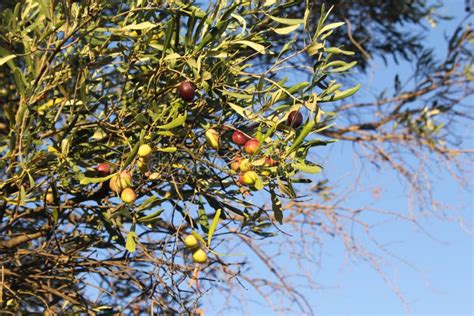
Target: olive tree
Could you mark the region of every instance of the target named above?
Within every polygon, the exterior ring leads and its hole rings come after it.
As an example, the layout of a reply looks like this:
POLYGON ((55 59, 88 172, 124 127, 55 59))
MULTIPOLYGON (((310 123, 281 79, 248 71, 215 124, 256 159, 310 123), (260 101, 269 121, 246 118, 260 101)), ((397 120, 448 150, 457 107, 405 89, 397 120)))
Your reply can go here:
MULTIPOLYGON (((1 95, 0 130, 1 304, 4 311, 40 312, 51 313, 64 312, 197 311, 199 298, 221 280, 239 281, 241 277, 251 282, 252 272, 239 271, 244 265, 237 255, 218 252, 217 247, 235 237, 250 243, 276 234, 283 221, 282 200, 299 201, 293 184, 312 182, 305 174, 318 174, 323 166, 309 159, 310 149, 331 144, 330 129, 335 114, 325 111, 325 106, 353 95, 360 86, 339 83, 339 74, 346 72, 356 64, 347 60, 354 54, 343 47, 331 46, 328 40, 344 22, 326 22, 331 15, 329 8, 321 7, 316 21, 306 4, 302 18, 287 18, 286 11, 304 1, 216 1, 206 10, 190 2, 153 0, 73 1, 26 0, 2 9, 0 20, 0 91, 1 95), (312 70, 308 78, 288 78, 295 61, 312 70), (316 65, 302 63, 306 55, 317 60, 316 65), (269 202, 264 206, 251 200, 251 196, 269 202), (277 33, 281 40, 271 40, 277 33)), ((304 302, 297 297, 297 302, 305 311, 304 302)))

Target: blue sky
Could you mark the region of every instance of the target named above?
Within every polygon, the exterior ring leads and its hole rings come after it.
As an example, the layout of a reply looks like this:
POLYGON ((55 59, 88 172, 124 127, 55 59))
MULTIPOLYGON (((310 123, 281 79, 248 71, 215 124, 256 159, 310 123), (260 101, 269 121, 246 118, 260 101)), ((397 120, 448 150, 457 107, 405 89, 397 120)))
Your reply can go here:
MULTIPOLYGON (((434 241, 405 223, 396 223, 384 226, 378 237, 382 240, 395 240, 400 242, 391 248, 397 254, 414 264, 425 273, 426 280, 418 273, 407 267, 396 263, 398 272, 395 278, 411 307, 413 315, 473 315, 473 250, 472 237, 461 230, 457 224, 438 221, 434 219, 428 219, 422 223, 439 241, 434 241), (427 285, 425 280, 431 281, 431 287, 427 285)), ((338 261, 342 257, 337 255, 326 261, 323 271, 319 273, 321 282, 337 280, 337 289, 326 289, 315 294, 315 303, 321 315, 399 315, 407 313, 398 299, 377 274, 364 263, 342 267, 338 261)), ((473 192, 461 192, 457 183, 444 173, 434 182, 436 197, 449 205, 457 205, 472 225, 473 221, 473 192)), ((436 47, 440 57, 443 55, 446 44, 443 36, 453 30, 465 15, 463 0, 449 0, 441 12, 454 17, 452 21, 442 22, 435 28, 431 30, 427 39, 430 46, 436 47)), ((366 183, 378 183, 391 184, 383 186, 383 193, 381 197, 381 207, 388 207, 392 209, 402 209, 407 207, 406 192, 391 172, 383 172, 372 176, 366 183)), ((394 74, 399 73, 403 82, 403 75, 410 72, 410 64, 396 66, 392 64, 387 67, 380 61, 376 60, 361 93, 368 91, 380 90, 390 85, 394 74)), ((338 142, 331 152, 326 163, 327 174, 332 175, 345 172, 344 167, 352 163, 332 159, 336 154, 339 158, 352 157, 351 147, 338 142)), ((465 147, 473 148, 472 138, 467 140, 465 147)), ((362 202, 354 199, 355 204, 362 202)), ((364 200, 364 194, 358 198, 364 200)), ((467 128, 461 125, 457 128, 467 128)), ((472 99, 468 103, 473 104, 472 99)))
MULTIPOLYGON (((417 267, 417 271, 395 259, 389 260, 390 265, 382 266, 389 274, 389 279, 395 281, 411 309, 411 315, 447 315, 456 316, 473 315, 473 251, 472 236, 462 231, 458 224, 438 220, 429 217, 420 221, 436 240, 421 232, 415 227, 406 223, 392 222, 379 227, 374 233, 381 242, 390 242, 390 249, 402 258, 417 267)), ((347 258, 338 240, 326 239, 322 254, 322 265, 320 269, 315 269, 314 278, 323 288, 319 290, 305 291, 317 315, 404 315, 408 313, 400 300, 374 269, 361 260, 347 258)), ((374 203, 377 207, 401 210, 408 208, 407 187, 400 182, 396 174, 388 170, 378 171, 369 166, 365 166, 363 179, 358 188, 358 193, 351 196, 349 203, 354 206, 368 204, 373 188, 381 188, 381 197, 374 203)), ((318 153, 324 159, 325 173, 330 179, 351 179, 346 176, 356 168, 360 168, 361 162, 357 159, 351 144, 339 142, 318 153)), ((473 224, 473 193, 459 190, 459 185, 444 172, 440 172, 434 182, 435 197, 448 205, 455 205, 471 225, 473 224)), ((393 77, 397 72, 403 81, 404 75, 411 73, 411 65, 406 63, 385 65, 381 60, 374 60, 368 74, 362 78, 363 87, 360 93, 362 97, 371 95, 375 91, 380 91, 393 83, 393 77)), ((449 0, 440 12, 455 17, 450 21, 444 21, 429 31, 428 43, 442 57, 446 46, 444 36, 450 33, 464 16, 464 0, 449 0)), ((254 303, 246 302, 244 307, 249 315, 274 315, 271 309, 260 305, 258 295, 249 288, 246 292, 246 297, 256 299, 254 303)), ((203 307, 207 315, 218 315, 214 308, 226 298, 213 291, 206 299, 203 307)), ((474 148, 473 138, 466 140, 464 147, 474 148)), ((458 129, 473 128, 459 125, 458 129)), ((266 273, 263 271, 252 271, 258 273, 266 273)))

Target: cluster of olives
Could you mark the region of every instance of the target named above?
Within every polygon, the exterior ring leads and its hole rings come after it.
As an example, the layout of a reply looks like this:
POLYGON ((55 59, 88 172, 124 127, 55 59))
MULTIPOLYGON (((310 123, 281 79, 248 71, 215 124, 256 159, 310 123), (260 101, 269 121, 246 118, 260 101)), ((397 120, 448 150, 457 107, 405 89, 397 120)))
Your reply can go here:
MULTIPOLYGON (((237 172, 240 172, 239 179, 239 184, 250 186, 254 185, 258 179, 259 175, 252 169, 252 165, 249 158, 235 156, 230 163, 231 169, 237 172)), ((239 130, 235 130, 232 134, 232 142, 236 145, 243 148, 244 152, 251 156, 257 153, 261 145, 259 140, 251 137, 239 130)), ((206 131, 205 136, 208 144, 213 148, 217 150, 220 148, 220 136, 218 132, 211 128, 206 131)), ((303 117, 300 111, 293 111, 289 113, 287 120, 287 126, 294 128, 298 128, 303 123, 303 117)), ((264 161, 264 166, 265 168, 277 166, 279 162, 268 155, 264 161)), ((260 174, 267 177, 270 173, 268 170, 261 170, 260 174)))
POLYGON ((187 235, 184 240, 184 243, 187 248, 192 250, 192 257, 195 263, 205 263, 207 260, 207 255, 205 251, 201 248, 199 247, 199 243, 197 239, 194 235, 187 235))
MULTIPOLYGON (((125 170, 113 176, 109 181, 109 188, 114 192, 121 195, 120 196, 123 202, 129 204, 133 204, 137 198, 137 194, 132 187, 132 176, 131 172, 125 170)), ((146 169, 147 163, 151 155, 152 151, 151 145, 144 144, 139 147, 138 154, 139 157, 137 165, 140 170, 146 169)), ((108 176, 111 172, 111 167, 109 163, 105 162, 99 164, 96 168, 96 172, 98 176, 103 177, 108 176)))
MULTIPOLYGON (((255 171, 251 170, 252 166, 248 158, 235 157, 231 162, 231 168, 235 171, 240 172, 239 183, 243 185, 254 185, 259 176, 255 171)), ((258 150, 260 146, 259 140, 250 137, 238 130, 235 130, 232 135, 232 142, 243 149, 248 155, 254 155, 258 150)), ((195 86, 191 82, 185 81, 178 86, 178 94, 185 102, 191 102, 195 96, 195 86)), ((219 132, 212 128, 205 131, 206 140, 209 146, 219 151, 221 144, 219 132)), ((293 111, 289 113, 286 124, 291 128, 296 128, 300 127, 303 121, 303 115, 298 111, 293 111)), ((267 156, 264 163, 264 167, 272 167, 278 165, 278 162, 271 157, 267 156)), ((265 176, 269 175, 269 170, 262 170, 261 174, 265 176)))
MULTIPOLYGON (((137 197, 135 192, 132 187, 132 174, 128 171, 123 171, 109 179, 109 186, 112 191, 120 195, 124 203, 133 204, 137 197)), ((253 170, 253 165, 248 158, 237 156, 232 159, 230 163, 231 169, 239 173, 239 178, 238 182, 242 185, 253 186, 259 178, 259 174, 253 170)), ((261 145, 259 140, 251 137, 236 128, 232 134, 231 139, 234 144, 242 148, 244 152, 251 156, 257 153, 261 145)), ((149 144, 144 144, 139 147, 138 154, 139 158, 137 164, 138 169, 150 178, 153 178, 148 169, 152 151, 153 151, 149 144)), ((192 102, 196 94, 196 88, 194 84, 188 81, 184 81, 179 84, 177 89, 178 95, 184 102, 192 102)), ((210 147, 219 150, 221 145, 219 132, 212 128, 205 131, 206 140, 210 147)), ((287 125, 291 128, 296 128, 300 127, 303 121, 303 115, 298 111, 291 111, 287 118, 287 125)), ((270 174, 269 167, 277 166, 280 162, 266 155, 263 166, 268 169, 259 170, 260 175, 267 176, 270 174)), ((111 168, 109 164, 105 162, 97 166, 96 171, 99 176, 104 177, 111 173, 111 168)), ((52 193, 47 197, 52 200, 52 193)))

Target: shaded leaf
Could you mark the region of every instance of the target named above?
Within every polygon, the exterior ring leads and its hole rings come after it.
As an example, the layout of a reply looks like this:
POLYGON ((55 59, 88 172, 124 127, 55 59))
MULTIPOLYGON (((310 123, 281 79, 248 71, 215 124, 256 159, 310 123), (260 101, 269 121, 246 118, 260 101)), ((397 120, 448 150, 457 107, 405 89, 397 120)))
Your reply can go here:
POLYGON ((272 208, 274 215, 275 219, 281 224, 283 224, 283 219, 282 206, 281 202, 278 197, 273 190, 272 188, 270 192, 271 194, 272 208))
POLYGON ((136 249, 136 245, 137 235, 134 231, 130 231, 127 236, 126 241, 126 249, 130 252, 134 252, 136 249))

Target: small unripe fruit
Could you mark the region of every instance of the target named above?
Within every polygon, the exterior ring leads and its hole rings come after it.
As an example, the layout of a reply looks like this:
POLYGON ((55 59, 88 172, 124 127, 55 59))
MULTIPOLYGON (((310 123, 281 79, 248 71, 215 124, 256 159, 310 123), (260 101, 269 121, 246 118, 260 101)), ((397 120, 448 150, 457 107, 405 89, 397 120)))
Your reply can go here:
POLYGON ((241 172, 246 172, 250 170, 251 168, 251 164, 249 160, 250 159, 242 159, 240 163, 240 164, 239 168, 241 172))
POLYGON ((148 177, 150 180, 155 180, 159 178, 160 176, 160 174, 156 172, 152 172, 154 173, 150 173, 148 177))
POLYGON ((232 136, 232 140, 236 145, 240 146, 244 146, 249 139, 248 137, 241 132, 237 130, 233 132, 232 136))
POLYGON ((219 149, 220 143, 220 138, 219 133, 215 130, 211 128, 206 131, 205 135, 207 143, 213 148, 217 150, 219 149))
POLYGON ((92 137, 92 139, 100 141, 101 140, 107 137, 107 134, 101 129, 99 129, 95 131, 92 137))
POLYGON ((122 190, 131 186, 131 182, 132 178, 130 173, 127 171, 122 171, 121 173, 112 177, 109 182, 109 186, 111 190, 119 194, 122 190))
POLYGON ((249 140, 245 143, 244 150, 249 154, 253 154, 256 152, 260 145, 260 142, 256 139, 253 139, 249 140))
POLYGON ((52 191, 50 190, 48 190, 47 195, 46 193, 45 199, 48 204, 52 204, 54 201, 54 196, 52 191))
POLYGON ((287 121, 287 125, 294 128, 298 128, 302 123, 303 122, 303 118, 302 114, 298 111, 292 111, 288 116, 287 121))
POLYGON ((241 173, 239 180, 241 184, 246 185, 252 185, 255 183, 258 178, 258 176, 256 172, 252 171, 248 171, 242 174, 241 173))
POLYGON ((146 157, 150 155, 152 151, 152 148, 147 144, 142 144, 139 148, 138 152, 138 156, 141 157, 146 157))
POLYGON ((194 248, 198 245, 198 241, 196 237, 193 235, 187 235, 184 240, 184 243, 187 248, 194 248))
POLYGON ((181 99, 182 99, 187 102, 192 102, 195 96, 195 87, 193 83, 186 81, 185 81, 181 83, 178 88, 178 93, 181 99))
POLYGON ((118 193, 121 191, 121 190, 118 185, 118 183, 117 176, 113 176, 109 181, 109 187, 113 192, 118 193))
POLYGON ((194 261, 197 263, 205 263, 207 260, 207 256, 205 252, 201 249, 198 249, 194 251, 192 256, 194 261))
POLYGON ((104 162, 105 163, 100 163, 96 168, 97 173, 100 177, 104 177, 110 174, 110 166, 109 164, 104 162))
POLYGON ((259 173, 263 176, 268 176, 272 173, 268 170, 263 170, 259 173))
POLYGON ((137 197, 135 192, 133 189, 129 188, 126 188, 122 191, 121 196, 122 201, 128 204, 133 204, 137 197))
POLYGON ((266 159, 265 160, 264 165, 268 167, 271 167, 276 166, 280 163, 276 160, 275 160, 269 156, 268 156, 264 158, 266 159))
POLYGON ((240 167, 241 161, 241 159, 237 157, 235 158, 233 158, 230 164, 231 169, 235 171, 238 171, 240 167))

